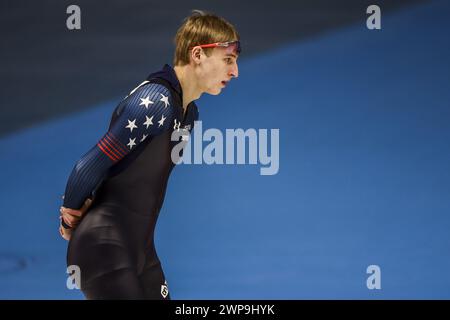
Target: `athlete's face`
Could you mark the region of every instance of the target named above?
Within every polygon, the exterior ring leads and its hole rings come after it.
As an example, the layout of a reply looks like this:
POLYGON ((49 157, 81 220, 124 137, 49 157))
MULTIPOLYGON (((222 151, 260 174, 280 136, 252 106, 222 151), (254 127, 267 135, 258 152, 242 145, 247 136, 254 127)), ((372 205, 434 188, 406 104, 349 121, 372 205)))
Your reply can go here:
POLYGON ((210 56, 207 56, 202 52, 200 68, 199 69, 199 74, 204 92, 214 95, 218 95, 229 82, 233 78, 238 78, 238 69, 237 60, 238 56, 235 47, 231 46, 226 48, 219 47, 213 48, 210 56))

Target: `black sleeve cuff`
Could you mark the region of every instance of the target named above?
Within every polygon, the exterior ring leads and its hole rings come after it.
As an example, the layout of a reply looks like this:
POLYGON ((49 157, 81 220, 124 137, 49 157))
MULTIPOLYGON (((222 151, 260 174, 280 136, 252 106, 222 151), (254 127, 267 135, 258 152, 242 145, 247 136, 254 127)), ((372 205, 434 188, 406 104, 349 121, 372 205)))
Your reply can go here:
POLYGON ((71 227, 65 223, 64 219, 61 219, 61 224, 63 227, 63 228, 67 229, 71 229, 71 227))

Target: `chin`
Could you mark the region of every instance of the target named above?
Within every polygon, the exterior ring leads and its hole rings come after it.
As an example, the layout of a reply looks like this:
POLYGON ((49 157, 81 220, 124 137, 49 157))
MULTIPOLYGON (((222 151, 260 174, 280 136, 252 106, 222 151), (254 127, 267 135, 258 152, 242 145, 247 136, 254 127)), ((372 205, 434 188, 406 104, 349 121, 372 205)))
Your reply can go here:
POLYGON ((219 95, 221 93, 222 89, 221 88, 217 88, 215 89, 211 89, 207 91, 208 94, 213 95, 219 95))

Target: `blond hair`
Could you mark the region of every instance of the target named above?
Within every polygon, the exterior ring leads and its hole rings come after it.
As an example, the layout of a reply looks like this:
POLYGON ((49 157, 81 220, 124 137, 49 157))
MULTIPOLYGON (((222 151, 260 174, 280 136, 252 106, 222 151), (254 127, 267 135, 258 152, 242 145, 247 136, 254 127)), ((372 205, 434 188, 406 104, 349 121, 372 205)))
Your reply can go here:
MULTIPOLYGON (((174 66, 190 64, 190 49, 197 45, 219 42, 234 41, 239 40, 239 35, 234 26, 223 18, 211 13, 199 10, 193 10, 191 15, 184 19, 183 23, 179 28, 174 39, 175 45, 175 53, 173 62, 174 66)), ((202 48, 208 56, 211 54, 212 48, 202 48)))

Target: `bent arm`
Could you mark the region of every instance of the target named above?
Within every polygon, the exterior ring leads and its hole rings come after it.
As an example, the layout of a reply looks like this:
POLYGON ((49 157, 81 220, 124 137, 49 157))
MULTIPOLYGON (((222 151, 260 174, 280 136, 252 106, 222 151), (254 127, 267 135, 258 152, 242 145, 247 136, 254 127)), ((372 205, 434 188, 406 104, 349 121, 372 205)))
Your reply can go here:
POLYGON ((77 161, 68 179, 64 196, 64 207, 74 209, 80 209, 85 201, 104 180, 110 167, 118 162, 147 138, 156 136, 169 129, 173 120, 173 109, 169 90, 162 85, 150 83, 139 88, 126 98, 124 107, 115 121, 99 142, 77 161))

